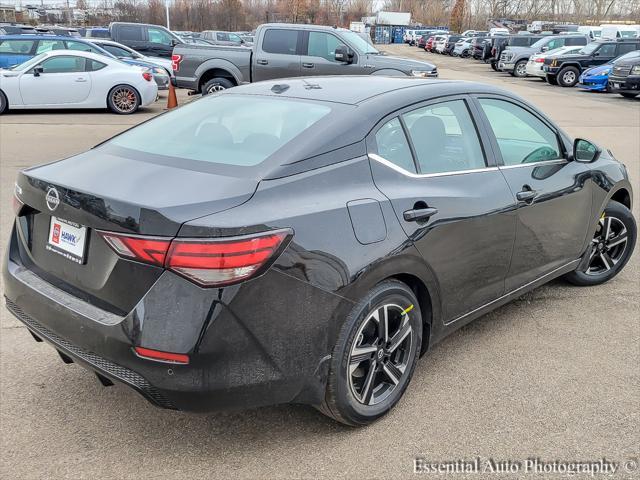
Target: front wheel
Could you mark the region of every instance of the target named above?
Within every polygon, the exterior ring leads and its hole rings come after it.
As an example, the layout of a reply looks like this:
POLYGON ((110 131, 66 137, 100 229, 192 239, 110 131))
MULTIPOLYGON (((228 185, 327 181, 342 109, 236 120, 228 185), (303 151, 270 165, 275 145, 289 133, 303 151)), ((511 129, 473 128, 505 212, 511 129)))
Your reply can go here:
POLYGON ((376 286, 352 309, 340 331, 332 356, 325 399, 319 410, 338 421, 351 426, 361 426, 371 423, 384 415, 399 401, 408 385, 419 356, 422 340, 422 315, 415 295, 407 285, 395 280, 387 280, 376 286))
POLYGON ((136 89, 128 85, 118 85, 112 88, 109 93, 107 99, 107 103, 110 110, 115 113, 124 115, 133 113, 137 111, 141 103, 140 96, 136 89))
POLYGON ((572 87, 578 82, 580 71, 575 67, 564 67, 558 74, 557 78, 559 86, 566 87, 572 87))
POLYGON ((515 77, 522 78, 527 76, 526 72, 526 68, 527 60, 521 60, 516 63, 514 67, 513 74, 515 77))
POLYGON ((599 219, 594 236, 589 247, 588 265, 581 271, 577 270, 566 275, 566 280, 576 285, 583 286, 599 285, 613 278, 624 268, 632 253, 636 242, 637 228, 635 220, 631 212, 626 206, 614 201, 610 201, 599 219))
POLYGON ((626 98, 634 98, 638 96, 638 94, 637 93, 621 92, 620 91, 620 95, 621 95, 626 98))
POLYGON ((8 101, 6 95, 0 89, 0 115, 1 115, 7 111, 8 107, 8 101))

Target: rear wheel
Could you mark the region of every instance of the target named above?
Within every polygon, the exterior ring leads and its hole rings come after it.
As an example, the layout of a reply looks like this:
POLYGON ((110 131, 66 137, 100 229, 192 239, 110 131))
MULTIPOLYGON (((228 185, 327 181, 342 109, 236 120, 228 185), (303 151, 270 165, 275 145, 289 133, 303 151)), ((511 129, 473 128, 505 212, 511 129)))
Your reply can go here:
POLYGON ((634 98, 638 96, 638 94, 637 93, 621 92, 620 91, 620 95, 621 95, 626 98, 634 98))
POLYGON ((202 95, 206 95, 214 93, 228 89, 234 87, 234 84, 229 80, 225 78, 221 77, 217 77, 210 80, 206 82, 202 88, 202 95))
POLYGON ((632 254, 636 241, 637 229, 635 219, 627 207, 615 201, 610 201, 599 219, 597 227, 589 248, 589 259, 586 268, 582 271, 574 271, 564 277, 571 283, 581 286, 597 285, 606 282, 618 274, 624 267, 632 254))
POLYGON ((366 425, 385 415, 400 399, 408 385, 418 359, 422 340, 422 316, 416 297, 408 286, 396 280, 385 281, 374 288, 353 308, 342 327, 332 355, 325 400, 318 410, 342 423, 353 426, 366 425))
POLYGON ((570 67, 565 67, 558 73, 557 80, 559 85, 563 87, 572 87, 578 82, 579 78, 579 70, 575 67, 568 66, 570 67))
POLYGON ((0 89, 0 115, 1 115, 7 111, 8 107, 8 101, 5 94, 0 89))
POLYGON ((141 103, 140 95, 138 94, 137 90, 129 85, 122 84, 124 85, 118 85, 112 88, 109 93, 107 99, 107 103, 110 110, 118 114, 131 114, 138 110, 141 103))

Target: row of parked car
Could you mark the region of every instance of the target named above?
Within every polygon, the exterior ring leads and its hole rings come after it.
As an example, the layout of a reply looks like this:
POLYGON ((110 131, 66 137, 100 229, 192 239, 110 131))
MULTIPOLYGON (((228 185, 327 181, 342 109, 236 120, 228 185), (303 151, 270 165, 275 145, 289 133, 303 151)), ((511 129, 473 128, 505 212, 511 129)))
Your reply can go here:
POLYGON ((626 98, 634 98, 640 94, 640 36, 629 36, 614 38, 592 38, 596 35, 579 33, 551 34, 479 35, 471 36, 441 33, 423 35, 413 43, 428 52, 480 60, 490 65, 494 70, 508 73, 515 77, 538 77, 551 84, 566 87, 577 86, 586 90, 610 92, 618 93, 626 98))

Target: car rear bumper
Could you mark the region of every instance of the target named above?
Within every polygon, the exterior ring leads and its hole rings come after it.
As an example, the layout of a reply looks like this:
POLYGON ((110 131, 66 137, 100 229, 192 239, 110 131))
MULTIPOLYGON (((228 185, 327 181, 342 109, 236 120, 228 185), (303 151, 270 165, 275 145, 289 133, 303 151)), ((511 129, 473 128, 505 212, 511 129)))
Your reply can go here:
POLYGON ((163 408, 191 411, 210 411, 288 403, 319 404, 323 398, 328 366, 328 326, 341 298, 272 270, 261 277, 241 285, 224 289, 203 289, 169 272, 164 272, 131 312, 123 316, 102 309, 68 292, 63 285, 55 285, 41 278, 22 261, 25 254, 14 228, 3 266, 5 300, 8 310, 30 330, 34 336, 53 345, 63 359, 69 359, 97 373, 100 378, 123 383, 139 392, 152 403, 163 408), (161 362, 139 357, 133 349, 139 346, 162 351, 189 355, 188 365, 161 362), (306 304, 293 317, 283 314, 302 297, 306 304))
POLYGON ((560 67, 553 67, 546 65, 544 65, 543 69, 546 75, 557 75, 560 69, 560 67))
POLYGON ((540 63, 530 62, 528 62, 527 65, 526 70, 526 74, 530 76, 534 76, 544 78, 545 74, 540 63))
POLYGON ((515 63, 507 62, 499 62, 498 65, 498 69, 504 71, 508 72, 509 71, 513 71, 515 67, 515 63))
POLYGON ((612 91, 617 92, 625 92, 640 93, 640 75, 632 75, 624 77, 611 75, 609 77, 609 84, 612 91))

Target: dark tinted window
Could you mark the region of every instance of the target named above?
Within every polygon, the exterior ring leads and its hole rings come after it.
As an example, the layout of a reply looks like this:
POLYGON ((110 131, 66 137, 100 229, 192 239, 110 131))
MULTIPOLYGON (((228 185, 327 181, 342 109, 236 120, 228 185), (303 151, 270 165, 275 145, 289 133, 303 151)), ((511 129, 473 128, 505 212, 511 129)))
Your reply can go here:
POLYGON ((265 52, 279 54, 295 55, 297 51, 298 32, 295 30, 270 29, 265 32, 262 47, 265 52))
POLYGON ((514 46, 529 46, 530 44, 530 39, 525 37, 514 37, 509 41, 509 45, 514 46))
POLYGON ((456 100, 436 104, 421 108, 403 115, 412 142, 414 147, 421 174, 443 173, 483 168, 486 166, 482 149, 474 124, 464 101, 456 100))
POLYGON ((388 122, 379 129, 375 135, 378 155, 409 172, 416 173, 416 170, 411 151, 406 137, 404 131, 398 118, 395 118, 388 122))
POLYGON ((596 56, 605 57, 611 57, 615 56, 616 52, 616 46, 618 45, 611 43, 613 44, 605 44, 600 47, 596 52, 596 56))
POLYGON ((117 27, 117 32, 119 38, 125 41, 143 41, 143 26, 126 25, 122 25, 117 27))
POLYGON ((102 45, 102 49, 103 48, 112 54, 117 57, 134 58, 132 54, 127 50, 117 46, 111 45, 106 45, 102 45))
POLYGON ((571 46, 586 45, 587 41, 586 37, 570 37, 565 39, 565 46, 571 46))
POLYGON ((618 50, 617 55, 621 55, 640 49, 640 44, 626 43, 622 43, 618 45, 618 50))
POLYGON ((33 40, 5 40, 0 43, 0 53, 21 54, 29 54, 33 48, 34 42, 33 40))
POLYGON ((90 45, 86 43, 79 42, 73 41, 66 41, 67 49, 81 51, 90 52, 98 54, 102 54, 104 53, 90 45))

